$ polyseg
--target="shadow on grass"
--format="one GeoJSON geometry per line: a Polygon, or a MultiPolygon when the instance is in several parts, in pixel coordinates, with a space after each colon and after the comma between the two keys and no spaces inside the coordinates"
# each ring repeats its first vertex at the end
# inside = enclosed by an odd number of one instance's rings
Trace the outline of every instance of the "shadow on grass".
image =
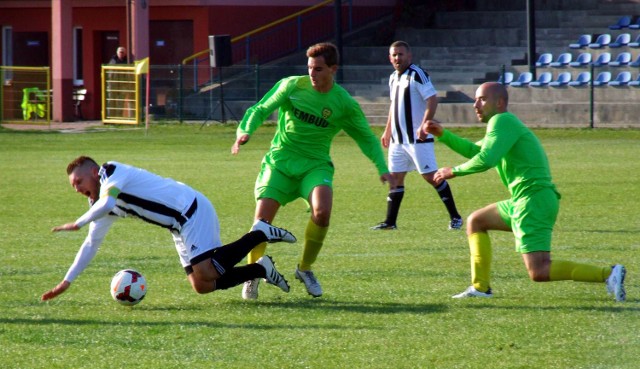
{"type": "Polygon", "coordinates": [[[538,311],[557,311],[561,310],[572,311],[590,311],[608,313],[617,313],[640,312],[640,306],[636,305],[640,300],[640,299],[636,299],[632,300],[628,300],[623,303],[618,303],[614,306],[568,306],[564,305],[552,306],[510,305],[506,306],[502,305],[478,304],[470,304],[463,306],[457,306],[460,308],[483,309],[523,310],[538,311]]]}
{"type": "MultiPolygon", "coordinates": [[[[102,319],[76,319],[36,317],[32,318],[0,318],[0,325],[54,325],[87,326],[93,325],[100,326],[115,326],[123,324],[142,326],[169,326],[176,325],[199,326],[211,328],[236,328],[261,330],[282,329],[333,329],[337,330],[346,329],[352,329],[353,327],[337,324],[312,324],[308,322],[299,325],[291,324],[266,324],[256,323],[238,324],[201,320],[197,321],[176,319],[173,317],[164,321],[149,320],[145,321],[138,320],[125,322],[116,320],[102,319]]],[[[235,301],[230,303],[234,308],[239,309],[255,310],[257,306],[276,309],[300,309],[318,310],[326,312],[345,312],[361,314],[380,314],[384,315],[404,313],[419,314],[441,313],[447,310],[447,306],[443,304],[422,304],[382,303],[376,302],[364,303],[350,302],[331,300],[323,298],[322,300],[311,300],[284,302],[235,301]]],[[[187,309],[183,306],[178,308],[166,307],[147,307],[138,310],[156,311],[177,310],[203,310],[199,309],[187,309]]],[[[368,329],[383,329],[379,327],[369,326],[368,329]]]]}
{"type": "MultiPolygon", "coordinates": [[[[253,304],[267,307],[291,309],[300,309],[321,310],[335,312],[335,311],[356,313],[369,314],[393,314],[402,313],[421,314],[442,313],[448,309],[447,305],[441,304],[390,303],[384,302],[352,302],[333,300],[322,297],[321,299],[307,299],[300,301],[289,301],[285,302],[267,301],[259,301],[253,302],[253,304]]],[[[247,305],[247,302],[239,301],[235,301],[231,303],[247,305]]]]}

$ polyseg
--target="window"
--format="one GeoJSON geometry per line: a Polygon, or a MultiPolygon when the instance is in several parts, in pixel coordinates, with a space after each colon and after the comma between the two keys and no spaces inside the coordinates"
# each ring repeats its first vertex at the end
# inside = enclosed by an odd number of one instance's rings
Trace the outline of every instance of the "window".
{"type": "MultiPolygon", "coordinates": [[[[7,66],[13,66],[13,56],[12,29],[9,25],[2,28],[2,64],[2,65],[7,66]]],[[[4,83],[10,83],[12,78],[12,74],[10,71],[6,71],[4,78],[4,83]]]]}
{"type": "Polygon", "coordinates": [[[81,27],[74,27],[73,32],[73,73],[74,85],[84,85],[83,76],[83,35],[81,27]]]}

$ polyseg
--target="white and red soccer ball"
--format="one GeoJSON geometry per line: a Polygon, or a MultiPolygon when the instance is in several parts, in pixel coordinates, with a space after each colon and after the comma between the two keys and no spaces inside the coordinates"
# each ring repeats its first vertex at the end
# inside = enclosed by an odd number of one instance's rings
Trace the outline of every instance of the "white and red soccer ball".
{"type": "Polygon", "coordinates": [[[142,301],[146,294],[147,290],[147,285],[144,276],[135,270],[130,269],[126,269],[118,272],[113,278],[111,284],[111,294],[114,300],[123,305],[135,305],[142,301]]]}

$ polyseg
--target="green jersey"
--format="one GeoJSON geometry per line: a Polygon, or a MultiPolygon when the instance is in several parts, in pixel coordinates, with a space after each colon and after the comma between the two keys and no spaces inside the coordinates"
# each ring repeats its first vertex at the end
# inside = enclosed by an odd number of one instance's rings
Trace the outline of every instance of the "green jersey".
{"type": "Polygon", "coordinates": [[[466,162],[453,168],[453,173],[457,176],[462,176],[482,172],[494,167],[496,168],[503,183],[508,189],[512,198],[517,199],[541,188],[550,188],[555,189],[551,176],[548,160],[540,141],[529,128],[524,125],[515,115],[509,112],[494,115],[489,121],[485,136],[481,141],[474,143],[458,136],[445,129],[439,140],[461,155],[470,159],[466,162]]]}
{"type": "Polygon", "coordinates": [[[276,134],[271,143],[271,151],[280,150],[311,159],[331,161],[330,154],[331,143],[336,134],[342,130],[355,140],[361,150],[375,165],[380,175],[388,172],[382,149],[378,139],[373,133],[359,105],[344,88],[335,83],[328,93],[320,93],[313,88],[309,76],[295,76],[282,79],[256,104],[247,110],[237,130],[237,135],[252,134],[275,110],[279,108],[276,134]]]}

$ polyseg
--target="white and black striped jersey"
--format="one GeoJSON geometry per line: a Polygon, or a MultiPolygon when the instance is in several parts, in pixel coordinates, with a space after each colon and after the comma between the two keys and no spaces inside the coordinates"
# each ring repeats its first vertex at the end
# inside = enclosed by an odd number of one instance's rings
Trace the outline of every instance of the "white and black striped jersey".
{"type": "MultiPolygon", "coordinates": [[[[169,178],[162,177],[142,169],[116,162],[108,162],[99,169],[100,183],[100,198],[95,204],[91,204],[91,209],[75,222],[79,225],[80,218],[90,222],[88,234],[79,250],[73,263],[65,276],[65,280],[71,282],[84,270],[95,256],[107,233],[117,217],[124,217],[133,216],[153,224],[178,232],[182,230],[182,226],[194,215],[198,205],[196,199],[197,191],[186,185],[169,178]],[[103,212],[95,208],[101,206],[107,208],[104,216],[99,215],[103,212]],[[116,196],[115,205],[111,203],[116,196]]],[[[217,219],[212,219],[212,230],[217,224],[217,219]]],[[[188,264],[188,260],[182,260],[183,266],[188,264]]],[[[212,242],[203,244],[212,245],[212,242]]],[[[204,202],[208,201],[202,196],[204,202]]]]}
{"type": "Polygon", "coordinates": [[[116,206],[111,210],[112,214],[121,217],[133,216],[153,224],[166,228],[179,231],[182,225],[186,222],[197,206],[195,200],[197,192],[189,186],[170,178],[166,178],[142,169],[116,162],[111,161],[104,164],[99,172],[101,187],[100,197],[107,196],[111,188],[119,189],[116,199],[116,206]]]}
{"type": "MultiPolygon", "coordinates": [[[[437,92],[432,84],[428,74],[422,68],[412,63],[401,75],[396,72],[392,73],[389,79],[391,106],[390,110],[392,131],[391,139],[392,143],[401,144],[413,144],[417,142],[416,131],[422,122],[426,108],[426,99],[437,94],[437,92]]],[[[434,140],[430,134],[427,139],[434,140]]]]}

